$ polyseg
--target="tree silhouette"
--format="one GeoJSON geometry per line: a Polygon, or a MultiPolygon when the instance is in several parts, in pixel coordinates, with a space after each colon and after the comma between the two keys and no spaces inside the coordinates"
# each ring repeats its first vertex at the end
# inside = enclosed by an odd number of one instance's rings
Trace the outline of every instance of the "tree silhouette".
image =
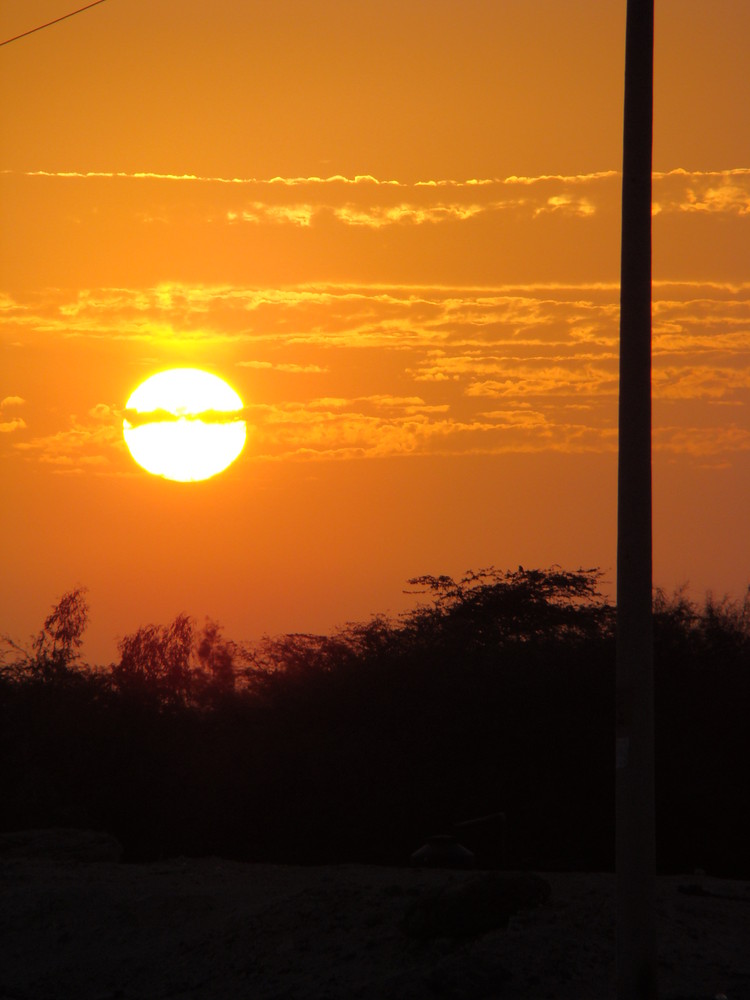
{"type": "Polygon", "coordinates": [[[119,641],[120,662],[112,667],[111,677],[115,689],[132,698],[142,698],[166,706],[211,706],[235,691],[237,675],[246,658],[244,648],[223,636],[221,626],[208,617],[199,631],[190,616],[181,613],[168,625],[146,625],[119,641]]]}
{"type": "Polygon", "coordinates": [[[194,637],[192,661],[192,697],[200,705],[214,704],[218,701],[227,697],[234,692],[239,668],[244,659],[243,649],[234,642],[225,638],[220,625],[212,619],[207,619],[202,629],[194,637]]]}
{"type": "Polygon", "coordinates": [[[112,670],[112,679],[115,687],[124,693],[140,698],[152,698],[168,705],[183,705],[187,703],[191,688],[190,657],[194,639],[193,622],[189,616],[180,614],[168,626],[148,625],[140,627],[136,632],[119,641],[120,661],[112,670]]]}
{"type": "Polygon", "coordinates": [[[20,678],[29,677],[43,681],[58,681],[70,677],[79,661],[82,637],[88,623],[89,608],[86,598],[86,588],[79,587],[64,593],[45,620],[39,633],[32,641],[30,650],[20,645],[7,636],[2,636],[3,662],[14,656],[14,660],[3,666],[3,672],[20,678]]]}
{"type": "MultiPolygon", "coordinates": [[[[28,668],[36,652],[7,644],[0,684],[0,795],[5,829],[62,825],[104,829],[119,837],[132,861],[182,854],[215,854],[249,861],[404,863],[425,838],[463,821],[501,811],[507,816],[506,854],[471,826],[462,828],[481,865],[547,870],[611,871],[614,860],[612,825],[615,785],[610,756],[615,664],[614,609],[599,592],[599,570],[479,570],[460,577],[422,576],[411,582],[422,603],[409,613],[348,624],[330,635],[281,635],[246,646],[226,639],[214,621],[199,627],[181,615],[170,626],[148,626],[124,640],[120,665],[88,668],[73,641],[81,625],[78,602],[64,601],[45,621],[43,649],[72,657],[67,671],[43,675],[28,668]],[[177,680],[177,693],[167,690],[170,676],[177,680]]],[[[678,591],[671,598],[657,591],[654,616],[659,828],[659,870],[674,873],[704,868],[720,876],[746,878],[750,791],[737,762],[750,759],[750,731],[744,718],[750,697],[750,600],[708,599],[699,607],[678,591]]]]}

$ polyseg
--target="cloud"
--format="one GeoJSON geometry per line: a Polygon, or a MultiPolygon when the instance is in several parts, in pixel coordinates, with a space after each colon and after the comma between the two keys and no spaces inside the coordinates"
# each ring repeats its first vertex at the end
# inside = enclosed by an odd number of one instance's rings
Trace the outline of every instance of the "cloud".
{"type": "Polygon", "coordinates": [[[319,180],[308,182],[298,177],[292,182],[283,182],[283,188],[294,189],[294,200],[285,201],[283,191],[273,194],[259,186],[256,192],[262,196],[227,211],[227,221],[261,224],[286,223],[309,226],[317,220],[330,219],[347,227],[379,229],[396,226],[458,224],[484,216],[507,212],[521,213],[530,219],[551,213],[581,218],[593,217],[602,198],[611,200],[617,193],[611,182],[611,174],[588,175],[585,182],[578,178],[540,178],[533,187],[528,181],[520,185],[514,181],[491,179],[464,181],[423,181],[412,184],[378,182],[371,178],[366,185],[343,178],[329,178],[321,188],[319,180]],[[588,182],[590,189],[584,194],[578,188],[588,182]],[[299,201],[299,190],[305,190],[307,200],[299,201]]]}
{"type": "Polygon", "coordinates": [[[243,422],[245,414],[244,410],[227,411],[207,409],[196,413],[175,413],[165,409],[158,408],[148,411],[126,409],[123,416],[127,424],[132,428],[154,423],[172,423],[182,421],[197,421],[207,424],[234,424],[243,422]]]}
{"type": "Polygon", "coordinates": [[[602,397],[617,395],[618,375],[613,365],[609,370],[590,364],[571,364],[570,366],[554,365],[529,366],[525,365],[509,368],[506,379],[489,379],[471,382],[465,390],[467,396],[500,398],[517,397],[543,397],[577,395],[602,397]]]}
{"type": "MultiPolygon", "coordinates": [[[[0,420],[0,434],[9,434],[21,430],[26,429],[27,425],[25,421],[21,418],[16,417],[8,420],[0,420]]],[[[10,395],[3,398],[0,402],[0,411],[25,405],[26,401],[22,397],[15,395],[10,395]]]]}
{"type": "Polygon", "coordinates": [[[7,433],[12,433],[18,430],[25,429],[27,426],[24,420],[20,418],[16,418],[9,421],[0,421],[0,433],[4,434],[7,433]]]}
{"type": "MultiPolygon", "coordinates": [[[[83,171],[36,171],[23,174],[30,182],[75,185],[72,195],[83,198],[87,186],[94,185],[102,204],[112,200],[111,188],[126,185],[144,185],[153,198],[150,204],[145,196],[136,203],[126,195],[117,202],[138,224],[178,224],[196,212],[200,221],[230,225],[285,226],[307,229],[321,220],[349,228],[380,230],[387,227],[457,225],[479,218],[507,212],[520,212],[529,219],[547,213],[584,219],[595,214],[602,198],[611,200],[617,196],[616,173],[607,171],[576,176],[546,175],[536,178],[511,178],[425,179],[414,182],[379,178],[369,175],[253,178],[206,176],[149,172],[83,171]],[[206,188],[200,197],[188,202],[176,193],[185,186],[206,188]]],[[[79,214],[84,217],[97,205],[92,194],[80,202],[79,214]]]]}
{"type": "Polygon", "coordinates": [[[521,408],[517,409],[504,409],[484,411],[480,414],[484,419],[489,420],[500,426],[530,430],[547,429],[553,426],[549,416],[537,410],[521,408]]]}
{"type": "MultiPolygon", "coordinates": [[[[148,171],[57,171],[35,170],[20,172],[27,177],[70,179],[101,179],[158,180],[206,184],[255,186],[279,186],[290,187],[320,185],[331,185],[389,187],[448,187],[457,188],[495,185],[528,186],[552,182],[568,184],[582,184],[619,177],[621,172],[613,170],[588,172],[575,175],[547,174],[532,176],[511,175],[504,178],[470,178],[462,180],[449,178],[422,180],[410,183],[393,179],[378,178],[367,173],[350,177],[343,175],[274,176],[269,178],[243,177],[228,177],[215,175],[177,174],[148,171]]],[[[677,169],[666,173],[654,173],[655,178],[675,176],[722,176],[726,173],[741,174],[748,171],[708,172],[689,172],[682,169],[677,169]]],[[[6,169],[0,172],[7,175],[18,172],[6,169]]]]}
{"type": "Polygon", "coordinates": [[[736,368],[703,366],[669,366],[655,369],[653,375],[655,397],[676,400],[720,400],[740,389],[750,390],[750,366],[736,368]]]}
{"type": "MultiPolygon", "coordinates": [[[[63,349],[72,366],[90,352],[89,340],[107,339],[129,364],[166,367],[176,359],[210,357],[251,381],[243,417],[255,428],[248,460],[374,458],[389,455],[496,453],[512,451],[610,451],[616,444],[619,289],[615,282],[547,282],[497,284],[350,282],[260,286],[165,283],[147,287],[94,288],[74,295],[50,289],[25,302],[23,313],[3,320],[6,334],[34,344],[34,351],[63,349]],[[316,379],[280,377],[310,374],[316,379]]],[[[690,456],[728,455],[745,449],[741,418],[750,402],[750,282],[660,280],[654,283],[654,354],[655,440],[662,451],[690,456]],[[704,431],[716,423],[717,406],[736,421],[736,430],[726,434],[704,431]],[[678,428],[702,427],[699,446],[688,448],[678,428]]],[[[60,433],[30,438],[15,455],[79,469],[84,456],[101,472],[117,474],[122,453],[120,407],[102,401],[60,433]]]]}
{"type": "Polygon", "coordinates": [[[363,207],[350,203],[339,208],[333,208],[333,214],[336,219],[350,226],[362,226],[376,229],[396,224],[410,224],[414,225],[435,224],[447,221],[464,221],[491,209],[494,206],[484,206],[475,203],[465,204],[439,202],[425,206],[404,202],[391,206],[373,206],[363,207]]]}
{"type": "Polygon", "coordinates": [[[227,211],[226,216],[230,223],[242,222],[259,224],[266,223],[287,223],[307,228],[311,225],[317,210],[315,205],[295,203],[287,205],[270,205],[257,201],[244,206],[241,211],[227,211]]]}
{"type": "Polygon", "coordinates": [[[268,407],[256,423],[258,457],[267,459],[342,460],[414,455],[502,454],[512,452],[540,452],[550,450],[564,452],[612,451],[616,444],[616,432],[612,427],[594,428],[581,423],[558,422],[544,414],[533,411],[489,411],[465,419],[450,413],[448,407],[430,408],[408,400],[380,400],[373,410],[361,404],[374,401],[338,399],[318,400],[306,406],[300,404],[268,407]]]}
{"type": "Polygon", "coordinates": [[[569,194],[552,195],[547,199],[546,203],[534,209],[534,217],[547,213],[559,212],[582,217],[593,215],[596,210],[594,205],[588,197],[574,197],[569,194]]]}
{"type": "Polygon", "coordinates": [[[665,426],[654,428],[654,450],[658,452],[666,452],[699,458],[735,452],[745,452],[750,450],[750,430],[733,424],[722,426],[698,427],[694,426],[665,426]]]}
{"type": "Polygon", "coordinates": [[[316,364],[305,364],[276,362],[256,360],[246,360],[242,361],[237,361],[236,365],[240,367],[261,370],[271,370],[294,374],[303,373],[313,373],[318,374],[328,372],[329,368],[316,364]]]}
{"type": "MultiPolygon", "coordinates": [[[[354,186],[364,185],[394,187],[408,186],[397,180],[380,179],[367,174],[350,177],[339,174],[324,177],[316,175],[287,177],[277,176],[266,178],[242,177],[227,177],[214,175],[178,174],[148,171],[56,171],[37,170],[22,172],[22,175],[31,178],[44,178],[84,180],[102,179],[106,180],[159,181],[206,185],[248,186],[253,187],[274,186],[289,187],[335,185],[354,186]]],[[[3,169],[0,174],[12,174],[17,172],[3,169]]]]}
{"type": "MultiPolygon", "coordinates": [[[[175,186],[194,185],[216,189],[215,205],[225,207],[214,216],[232,224],[311,226],[317,217],[330,213],[341,225],[373,228],[409,224],[460,223],[490,212],[521,211],[531,218],[552,214],[588,219],[605,206],[616,211],[619,204],[620,172],[612,170],[586,172],[575,175],[553,174],[462,179],[436,178],[408,182],[365,174],[352,176],[230,177],[136,171],[56,171],[35,170],[20,175],[38,181],[130,183],[155,184],[165,189],[175,186]],[[444,194],[450,190],[452,199],[445,201],[444,194]]],[[[653,173],[653,214],[680,212],[743,216],[750,213],[750,168],[705,171],[677,169],[653,173]]],[[[139,209],[142,221],[170,221],[168,202],[159,211],[139,209]]]]}
{"type": "MultiPolygon", "coordinates": [[[[280,186],[289,187],[323,185],[406,187],[452,187],[457,188],[507,184],[525,186],[547,182],[582,183],[618,177],[619,171],[604,171],[583,173],[578,175],[545,174],[533,177],[512,175],[505,178],[473,178],[461,180],[447,178],[417,181],[412,184],[393,179],[382,179],[369,174],[356,175],[349,177],[339,174],[323,177],[318,175],[262,178],[248,177],[227,177],[214,175],[178,174],[144,171],[129,172],[121,171],[56,171],[37,170],[21,172],[28,177],[71,179],[102,179],[159,180],[205,184],[256,186],[280,186]]],[[[16,171],[2,170],[2,174],[12,174],[16,171]]]]}
{"type": "Polygon", "coordinates": [[[750,214],[750,192],[742,187],[728,183],[724,183],[716,187],[709,187],[700,193],[689,189],[687,201],[681,204],[681,210],[691,212],[728,212],[740,215],[750,214]]]}
{"type": "Polygon", "coordinates": [[[70,427],[50,434],[41,435],[14,445],[15,451],[27,460],[54,467],[64,472],[79,472],[92,467],[107,468],[118,451],[122,453],[125,447],[122,437],[120,423],[103,423],[98,416],[81,419],[76,416],[70,417],[70,427]]]}
{"type": "Polygon", "coordinates": [[[678,169],[663,173],[655,173],[653,179],[653,214],[658,215],[665,213],[694,213],[744,216],[750,214],[750,167],[722,171],[689,171],[678,169]]]}
{"type": "Polygon", "coordinates": [[[0,292],[0,313],[5,314],[12,314],[22,312],[23,308],[12,296],[5,292],[0,292]]]}
{"type": "Polygon", "coordinates": [[[505,178],[503,183],[511,185],[531,186],[551,182],[563,184],[585,184],[598,181],[618,179],[621,175],[619,171],[610,170],[606,171],[590,172],[575,175],[550,174],[534,176],[520,176],[512,175],[505,178]]]}
{"type": "Polygon", "coordinates": [[[122,419],[122,410],[114,405],[102,403],[98,403],[88,410],[88,415],[98,421],[110,422],[114,419],[118,420],[122,419]]]}

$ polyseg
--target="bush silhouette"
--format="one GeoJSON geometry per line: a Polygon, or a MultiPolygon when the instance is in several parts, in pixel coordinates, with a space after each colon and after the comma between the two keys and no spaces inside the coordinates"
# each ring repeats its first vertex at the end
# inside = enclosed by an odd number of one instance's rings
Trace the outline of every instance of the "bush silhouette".
{"type": "MultiPolygon", "coordinates": [[[[353,861],[403,863],[430,835],[452,832],[453,824],[500,811],[508,817],[504,856],[489,835],[465,844],[478,852],[478,865],[522,868],[607,870],[613,867],[614,815],[614,608],[599,594],[599,570],[519,570],[482,570],[460,578],[422,576],[409,582],[422,603],[405,615],[349,624],[331,635],[281,635],[248,646],[226,639],[215,621],[200,627],[183,615],[168,626],[146,626],[121,642],[119,662],[108,668],[90,668],[77,656],[85,618],[83,600],[60,602],[29,652],[8,642],[0,681],[1,775],[6,827],[74,825],[106,829],[120,838],[130,859],[213,852],[241,859],[305,863],[353,861]]],[[[750,815],[746,773],[750,743],[745,717],[750,691],[750,616],[748,603],[708,598],[700,608],[681,592],[669,597],[658,591],[655,597],[658,861],[661,871],[704,869],[747,877],[746,833],[750,815]]]]}

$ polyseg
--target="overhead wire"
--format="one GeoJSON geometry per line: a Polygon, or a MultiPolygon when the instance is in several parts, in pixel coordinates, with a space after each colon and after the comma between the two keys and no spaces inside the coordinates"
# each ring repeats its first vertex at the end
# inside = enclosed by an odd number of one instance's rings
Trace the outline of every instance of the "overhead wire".
{"type": "Polygon", "coordinates": [[[0,42],[0,47],[4,46],[39,31],[58,23],[66,19],[74,16],[100,4],[106,2],[106,0],[94,0],[92,2],[76,10],[75,10],[15,36],[0,42]]]}

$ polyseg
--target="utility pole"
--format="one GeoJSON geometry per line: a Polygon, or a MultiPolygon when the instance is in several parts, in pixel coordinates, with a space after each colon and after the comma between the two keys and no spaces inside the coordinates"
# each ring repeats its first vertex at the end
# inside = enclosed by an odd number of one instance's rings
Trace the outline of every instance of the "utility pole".
{"type": "Polygon", "coordinates": [[[617,891],[616,972],[617,1000],[654,1000],[657,996],[656,966],[653,657],[652,588],[651,405],[651,252],[654,0],[627,0],[622,199],[617,573],[616,727],[616,851],[617,891]]]}

